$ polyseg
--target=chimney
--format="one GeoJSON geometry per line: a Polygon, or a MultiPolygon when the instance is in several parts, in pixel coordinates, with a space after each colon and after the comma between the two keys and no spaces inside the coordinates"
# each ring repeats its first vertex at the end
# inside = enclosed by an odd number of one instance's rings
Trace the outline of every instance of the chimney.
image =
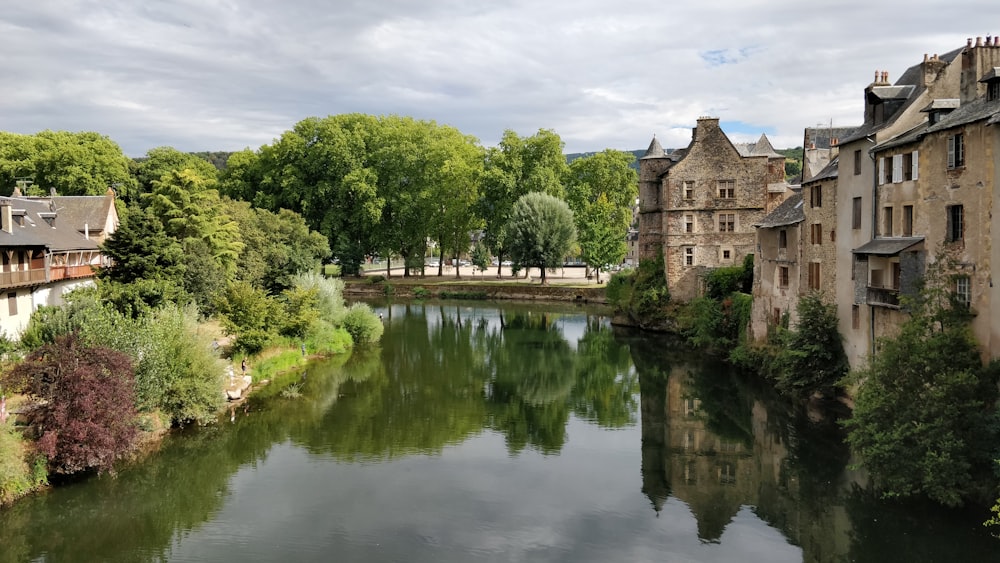
{"type": "Polygon", "coordinates": [[[84,227],[84,238],[89,241],[89,224],[85,222],[84,227]]]}
{"type": "Polygon", "coordinates": [[[7,198],[0,199],[0,230],[12,234],[13,230],[13,223],[12,204],[11,200],[7,198]]]}

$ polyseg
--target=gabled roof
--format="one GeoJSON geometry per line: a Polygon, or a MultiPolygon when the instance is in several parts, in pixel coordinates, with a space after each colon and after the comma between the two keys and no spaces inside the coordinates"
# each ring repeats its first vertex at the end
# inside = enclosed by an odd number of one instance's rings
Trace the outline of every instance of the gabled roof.
{"type": "Polygon", "coordinates": [[[770,213],[763,218],[759,223],[755,223],[754,226],[760,228],[772,228],[791,225],[802,222],[805,218],[803,210],[803,201],[801,193],[796,193],[788,198],[770,213]]]}

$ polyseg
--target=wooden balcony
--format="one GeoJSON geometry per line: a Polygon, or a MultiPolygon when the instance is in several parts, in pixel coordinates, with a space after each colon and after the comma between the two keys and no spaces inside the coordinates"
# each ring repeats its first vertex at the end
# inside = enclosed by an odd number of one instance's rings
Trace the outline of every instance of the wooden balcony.
{"type": "Polygon", "coordinates": [[[46,282],[46,270],[42,268],[8,272],[0,272],[0,289],[6,289],[41,284],[46,282]]]}
{"type": "Polygon", "coordinates": [[[871,305],[880,306],[897,309],[899,308],[899,291],[896,289],[879,287],[867,286],[867,304],[871,305]]]}
{"type": "Polygon", "coordinates": [[[94,267],[88,264],[87,265],[67,266],[51,266],[49,280],[52,281],[90,277],[94,275],[94,267]]]}

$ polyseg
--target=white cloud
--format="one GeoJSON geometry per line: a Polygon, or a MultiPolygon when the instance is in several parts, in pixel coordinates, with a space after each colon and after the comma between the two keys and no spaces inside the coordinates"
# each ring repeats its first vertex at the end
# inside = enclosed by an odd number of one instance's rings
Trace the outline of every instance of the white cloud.
{"type": "Polygon", "coordinates": [[[0,73],[0,128],[27,134],[45,129],[94,130],[118,140],[128,154],[138,155],[155,146],[170,145],[182,150],[232,150],[267,143],[305,117],[351,112],[404,114],[446,123],[493,145],[507,127],[528,135],[540,128],[555,129],[571,152],[645,147],[655,132],[666,147],[685,147],[696,118],[705,114],[758,127],[779,147],[800,145],[803,127],[830,122],[840,127],[861,122],[861,91],[879,68],[896,77],[928,53],[943,53],[964,45],[965,38],[990,31],[967,28],[974,14],[992,14],[992,5],[980,0],[964,0],[944,6],[929,0],[911,2],[903,12],[897,5],[856,0],[818,5],[792,2],[704,2],[681,6],[643,0],[624,9],[604,1],[471,3],[455,0],[362,2],[191,0],[149,3],[114,0],[83,2],[17,2],[0,13],[0,73]]]}

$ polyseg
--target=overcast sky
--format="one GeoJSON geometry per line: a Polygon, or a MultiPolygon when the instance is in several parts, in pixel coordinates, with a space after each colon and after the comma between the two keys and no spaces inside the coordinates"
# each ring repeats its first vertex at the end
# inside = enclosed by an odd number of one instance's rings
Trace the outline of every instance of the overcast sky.
{"type": "Polygon", "coordinates": [[[544,127],[561,135],[567,152],[646,148],[655,133],[665,148],[687,146],[698,115],[719,117],[733,141],[750,141],[766,133],[778,149],[801,145],[804,126],[860,124],[863,89],[879,70],[888,70],[892,82],[926,54],[943,53],[964,45],[966,38],[1000,33],[997,0],[843,0],[820,2],[749,0],[702,1],[512,0],[493,2],[450,0],[0,0],[0,130],[31,134],[43,130],[96,131],[116,141],[129,156],[140,156],[153,147],[168,145],[183,151],[256,149],[271,142],[303,118],[351,112],[406,115],[453,126],[488,146],[496,143],[506,128],[527,136],[544,127]]]}

